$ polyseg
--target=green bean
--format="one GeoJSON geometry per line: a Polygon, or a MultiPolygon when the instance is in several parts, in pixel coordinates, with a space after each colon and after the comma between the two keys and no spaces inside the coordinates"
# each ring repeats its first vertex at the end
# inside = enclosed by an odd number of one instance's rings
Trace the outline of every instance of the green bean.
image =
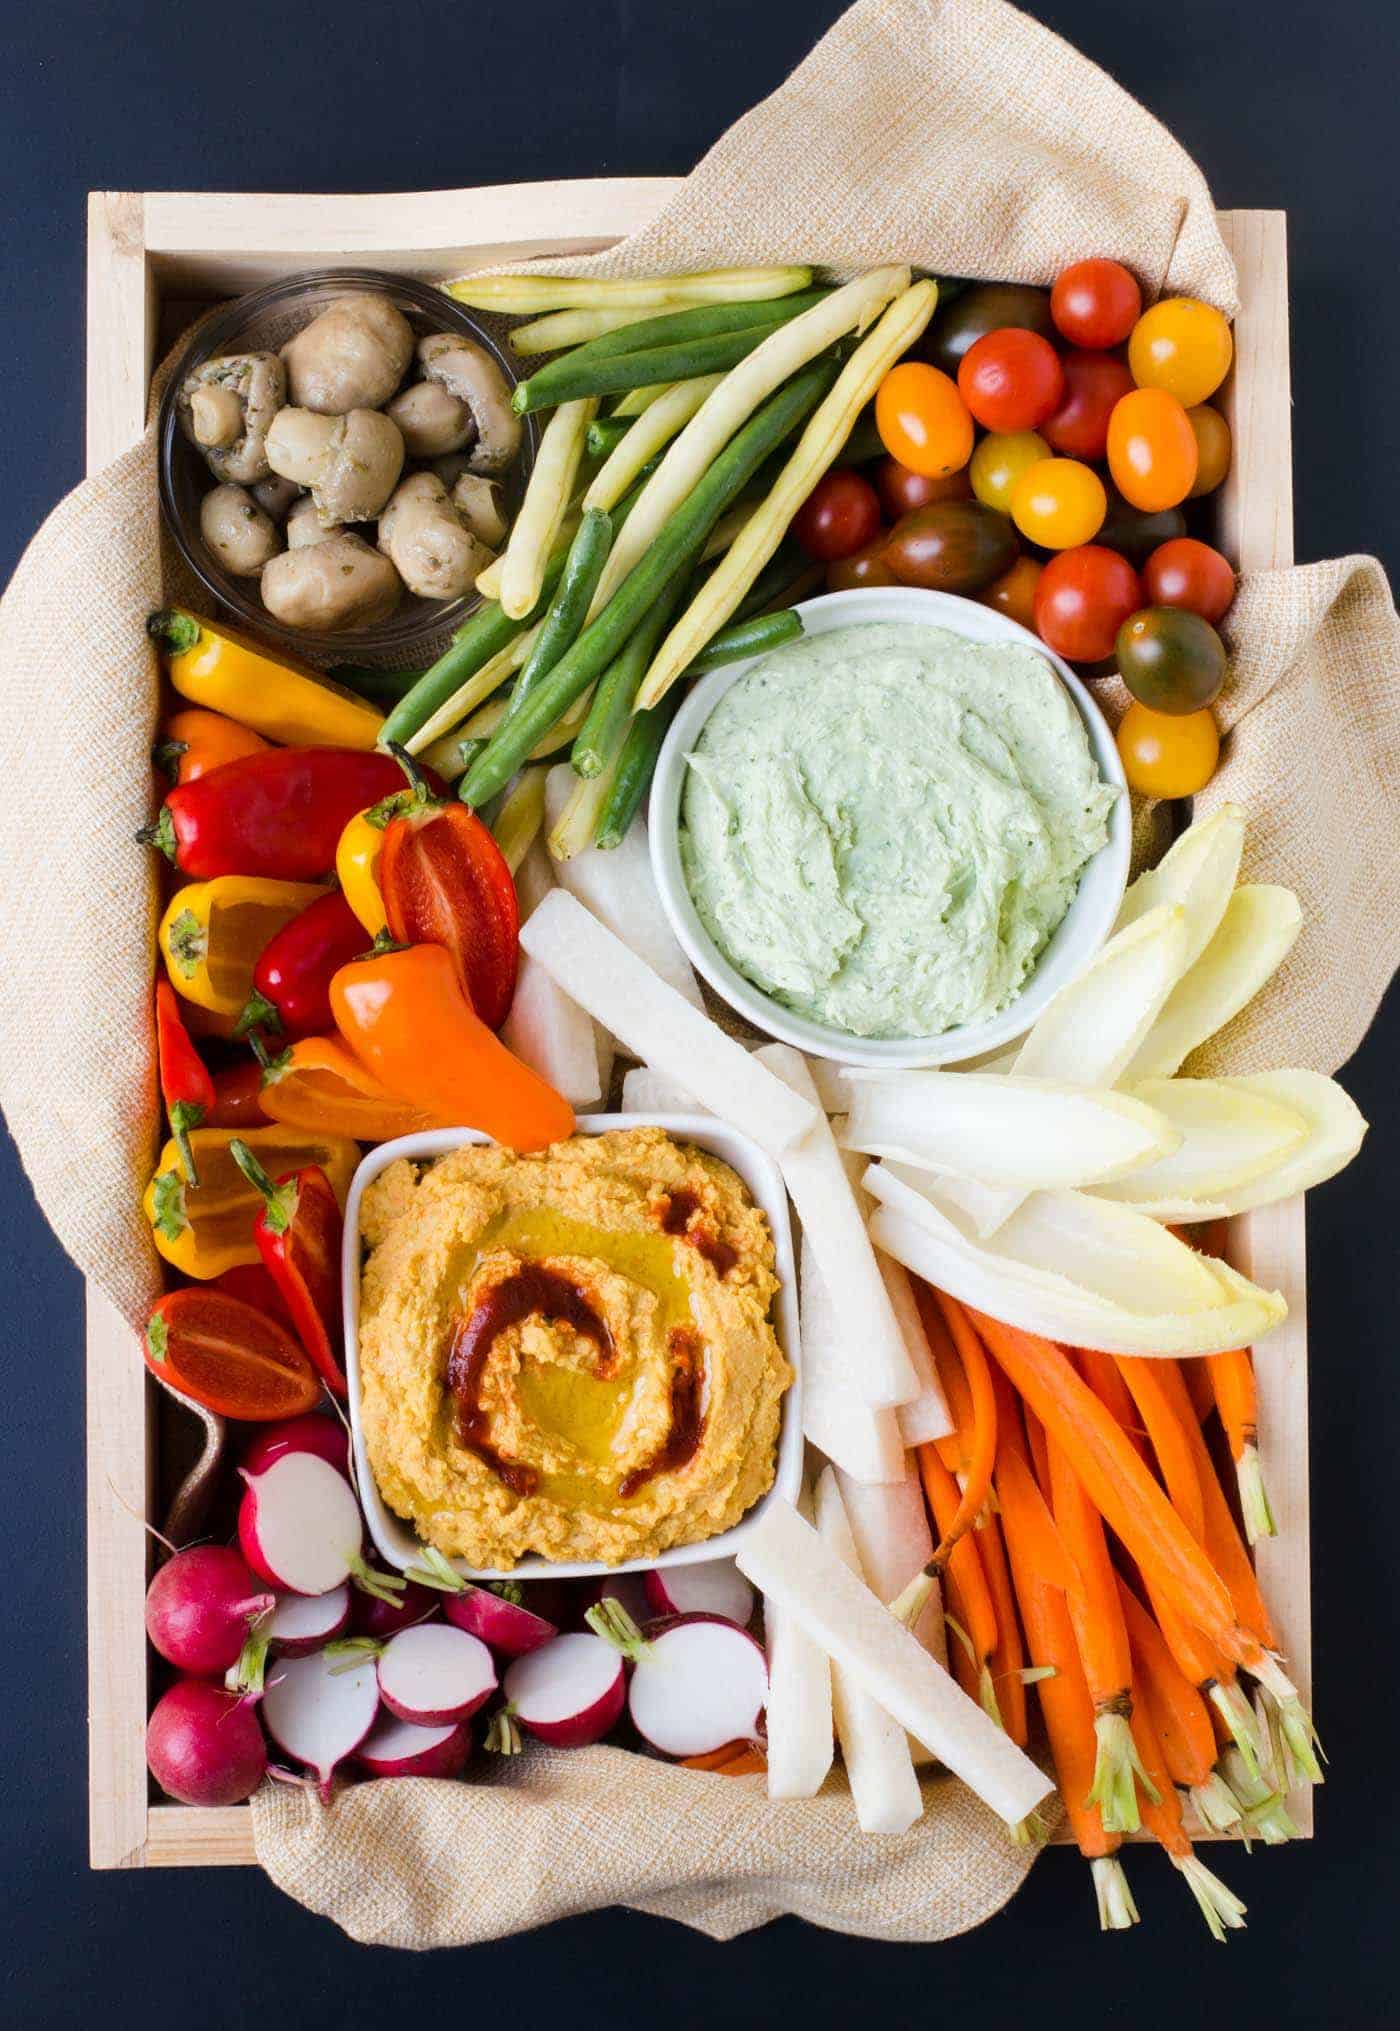
{"type": "Polygon", "coordinates": [[[553,604],[514,686],[507,717],[519,711],[524,701],[566,652],[582,628],[612,542],[614,525],[608,512],[591,508],[583,517],[567,556],[553,604]]]}
{"type": "Polygon", "coordinates": [[[759,614],[811,568],[811,562],[792,539],[786,537],[734,613],[735,624],[759,614]]]}
{"type": "Polygon", "coordinates": [[[590,362],[659,346],[684,343],[762,327],[774,328],[813,306],[832,292],[827,288],[814,288],[777,299],[693,306],[648,318],[599,336],[570,350],[567,358],[590,362]]]}
{"type": "Polygon", "coordinates": [[[437,713],[468,679],[546,612],[555,588],[563,572],[567,551],[561,544],[546,563],[541,597],[532,613],[517,621],[506,616],[497,601],[486,603],[457,632],[444,654],[424,673],[389,714],[379,734],[380,743],[406,742],[437,713]]]}
{"type": "Polygon", "coordinates": [[[801,617],[789,607],[776,613],[754,616],[742,622],[732,623],[715,634],[707,645],[693,660],[684,674],[688,676],[705,674],[729,663],[762,654],[800,636],[803,631],[801,617]]]}
{"type": "Polygon", "coordinates": [[[773,325],[754,325],[739,331],[600,358],[582,359],[583,347],[560,357],[517,384],[511,399],[516,413],[524,414],[570,401],[627,391],[639,386],[675,381],[726,371],[739,363],[773,332],[773,325]]]}
{"type": "Polygon", "coordinates": [[[603,458],[610,454],[628,433],[635,418],[606,417],[596,418],[588,427],[586,435],[586,448],[591,457],[603,458]]]}
{"type": "Polygon", "coordinates": [[[675,685],[656,706],[635,714],[629,728],[607,797],[600,814],[594,840],[600,849],[614,849],[622,843],[647,793],[661,747],[682,695],[681,686],[675,685]]]}
{"type": "Polygon", "coordinates": [[[587,718],[571,749],[572,766],[579,776],[592,779],[603,772],[621,744],[640,683],[663,632],[687,587],[688,569],[683,566],[666,585],[597,684],[587,718]]]}
{"type": "Polygon", "coordinates": [[[417,683],[423,674],[422,670],[404,671],[385,670],[350,664],[331,666],[326,674],[333,681],[387,711],[397,705],[417,683]]]}

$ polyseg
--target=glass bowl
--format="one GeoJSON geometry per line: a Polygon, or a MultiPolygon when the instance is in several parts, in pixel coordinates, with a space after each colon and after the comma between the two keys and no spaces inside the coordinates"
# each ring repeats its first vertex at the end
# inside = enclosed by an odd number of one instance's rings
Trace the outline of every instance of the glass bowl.
{"type": "MultiPolygon", "coordinates": [[[[273,617],[262,604],[256,580],[237,578],[222,569],[205,546],[198,523],[201,498],[216,482],[203,457],[179,428],[177,394],[187,376],[213,356],[241,350],[278,350],[317,314],[346,294],[368,291],[383,294],[402,312],[418,338],[437,332],[457,333],[482,346],[497,362],[511,388],[518,378],[504,341],[510,320],[467,313],[440,289],[410,277],[368,269],[344,268],[293,275],[235,300],[207,319],[178,361],[163,391],[158,420],[161,509],[183,560],[212,600],[254,633],[304,657],[337,660],[405,658],[429,650],[482,602],[474,592],[452,601],[429,601],[406,593],[392,616],[373,626],[328,633],[290,628],[273,617]]],[[[526,417],[520,455],[503,480],[510,515],[517,511],[538,441],[534,417],[526,417]]]]}

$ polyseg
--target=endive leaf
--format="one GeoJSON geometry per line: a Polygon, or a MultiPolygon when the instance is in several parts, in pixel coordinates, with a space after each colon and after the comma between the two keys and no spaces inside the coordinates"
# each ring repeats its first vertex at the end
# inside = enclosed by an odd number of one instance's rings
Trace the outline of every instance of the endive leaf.
{"type": "Polygon", "coordinates": [[[1177,984],[1123,1077],[1129,1087],[1144,1079],[1172,1076],[1195,1049],[1234,1017],[1265,984],[1287,956],[1301,928],[1301,910],[1294,892],[1274,884],[1244,884],[1236,889],[1215,932],[1198,959],[1177,984]]]}
{"type": "Polygon", "coordinates": [[[1193,823],[1175,842],[1160,862],[1131,885],[1124,898],[1115,929],[1120,931],[1163,903],[1179,904],[1187,912],[1187,955],[1183,972],[1197,961],[1219,926],[1237,881],[1244,839],[1245,822],[1242,807],[1228,802],[1206,819],[1193,823]]]}
{"type": "Polygon", "coordinates": [[[1297,1110],[1231,1081],[1175,1079],[1146,1081],[1135,1087],[1135,1096],[1163,1114],[1179,1132],[1175,1151],[1125,1177],[1093,1186],[1105,1198],[1152,1210],[1157,1203],[1196,1199],[1212,1200],[1276,1169],[1298,1150],[1308,1134],[1308,1119],[1297,1110]]]}

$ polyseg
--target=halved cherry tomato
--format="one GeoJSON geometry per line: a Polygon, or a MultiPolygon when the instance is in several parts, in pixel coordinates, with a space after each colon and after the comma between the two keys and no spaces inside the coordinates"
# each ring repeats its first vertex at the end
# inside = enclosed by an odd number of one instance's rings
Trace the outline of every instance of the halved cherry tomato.
{"type": "Polygon", "coordinates": [[[1106,352],[1072,351],[1061,356],[1065,382],[1065,395],[1060,405],[1041,427],[1041,434],[1052,449],[1061,455],[1093,462],[1105,458],[1109,418],[1117,402],[1135,386],[1129,368],[1119,356],[1106,352]]]}
{"type": "Polygon", "coordinates": [[[828,563],[848,556],[870,544],[880,527],[880,501],[870,481],[850,468],[838,468],[825,474],[813,489],[792,522],[792,533],[807,555],[818,562],[828,563]]]}
{"type": "Polygon", "coordinates": [[[1109,468],[1116,486],[1132,506],[1151,512],[1172,508],[1188,497],[1197,473],[1196,438],[1184,407],[1175,395],[1159,387],[1138,388],[1118,401],[1110,417],[1107,450],[1109,468]]]}
{"type": "Polygon", "coordinates": [[[980,440],[973,453],[968,469],[973,492],[978,500],[1002,513],[1010,513],[1015,484],[1029,467],[1048,458],[1049,448],[1044,438],[1032,431],[992,433],[980,440]]]}
{"type": "Polygon", "coordinates": [[[1096,544],[1060,552],[1045,565],[1036,591],[1034,615],[1036,632],[1055,652],[1075,662],[1093,662],[1111,655],[1120,624],[1143,603],[1138,575],[1121,555],[1096,544]]]}
{"type": "Polygon", "coordinates": [[[883,379],[875,398],[875,414],[878,433],[892,459],[920,474],[934,476],[955,472],[967,464],[973,447],[974,425],[956,383],[938,369],[917,361],[905,361],[895,366],[883,379]]]}
{"type": "Polygon", "coordinates": [[[1236,589],[1235,573],[1228,560],[1215,548],[1189,536],[1168,540],[1152,552],[1142,571],[1146,596],[1153,606],[1186,609],[1213,625],[1219,621],[1233,602],[1236,589]]]}
{"type": "Polygon", "coordinates": [[[1046,458],[1028,467],[1018,478],[1012,493],[1011,512],[1017,528],[1030,541],[1045,549],[1065,550],[1090,544],[1102,525],[1108,503],[1103,483],[1088,465],[1072,459],[1046,458]]]}
{"type": "Polygon", "coordinates": [[[1129,364],[1139,388],[1164,389],[1188,408],[1206,401],[1224,381],[1232,360],[1234,347],[1228,322],[1219,310],[1194,298],[1177,297],[1163,300],[1144,313],[1132,330],[1128,344],[1129,364]]]}
{"type": "Polygon", "coordinates": [[[211,1287],[183,1287],[163,1296],[150,1311],[144,1342],[145,1360],[152,1373],[176,1391],[219,1415],[249,1421],[264,1422],[294,1416],[311,1409],[320,1399],[322,1385],[306,1353],[279,1322],[247,1302],[211,1287]]]}
{"type": "Polygon", "coordinates": [[[934,475],[917,472],[893,458],[886,458],[875,466],[872,477],[886,519],[892,523],[922,507],[936,501],[971,498],[972,486],[966,466],[950,473],[934,475]]]}
{"type": "Polygon", "coordinates": [[[1160,799],[1189,797],[1203,789],[1214,773],[1219,754],[1219,733],[1209,708],[1186,715],[1161,715],[1134,701],[1125,714],[1117,731],[1117,744],[1130,790],[1140,795],[1160,799]]]}
{"type": "Polygon", "coordinates": [[[1051,291],[1051,313],[1058,331],[1075,346],[1103,350],[1126,340],[1141,312],[1141,291],[1135,278],[1123,264],[1108,258],[1090,258],[1072,264],[1059,275],[1051,291]]]}
{"type": "Polygon", "coordinates": [[[1063,398],[1065,382],[1059,356],[1048,340],[1035,333],[1013,327],[989,333],[971,347],[959,366],[957,387],[972,416],[989,431],[1006,432],[1033,430],[1055,412],[1063,398]]]}
{"type": "Polygon", "coordinates": [[[828,566],[826,573],[827,591],[836,592],[865,587],[881,587],[894,585],[900,582],[887,560],[884,553],[888,532],[883,532],[876,540],[851,556],[839,559],[828,566]]]}
{"type": "Polygon", "coordinates": [[[1035,630],[1035,595],[1044,569],[1040,562],[1028,556],[1021,556],[1010,569],[976,596],[979,602],[1005,615],[1031,631],[1035,630]]]}
{"type": "Polygon", "coordinates": [[[1180,716],[1194,713],[1212,704],[1223,686],[1228,661],[1222,641],[1210,623],[1187,609],[1152,606],[1132,614],[1119,628],[1115,645],[1117,665],[1125,685],[1136,700],[1155,712],[1180,716]]]}
{"type": "Polygon", "coordinates": [[[1198,455],[1197,476],[1190,493],[1190,498],[1197,498],[1211,493],[1222,484],[1230,469],[1232,450],[1231,429],[1222,414],[1211,405],[1202,403],[1188,408],[1187,415],[1196,439],[1198,455]]]}

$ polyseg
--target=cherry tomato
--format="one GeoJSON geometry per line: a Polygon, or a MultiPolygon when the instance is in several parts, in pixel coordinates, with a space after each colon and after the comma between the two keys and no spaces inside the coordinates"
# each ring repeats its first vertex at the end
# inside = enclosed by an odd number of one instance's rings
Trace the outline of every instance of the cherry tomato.
{"type": "Polygon", "coordinates": [[[1179,507],[1149,514],[1129,504],[1111,483],[1106,489],[1108,500],[1107,512],[1097,540],[1101,545],[1119,551],[1139,570],[1153,550],[1165,542],[1184,535],[1187,527],[1186,518],[1179,507]]]}
{"type": "Polygon", "coordinates": [[[1160,799],[1189,797],[1203,789],[1213,775],[1219,757],[1219,734],[1210,709],[1182,715],[1161,714],[1135,702],[1126,711],[1117,731],[1117,744],[1130,790],[1140,795],[1160,799]]]}
{"type": "Polygon", "coordinates": [[[1224,645],[1213,627],[1198,615],[1185,609],[1153,606],[1132,614],[1119,628],[1115,642],[1119,671],[1133,698],[1155,712],[1173,715],[1192,714],[1210,705],[1223,688],[1227,661],[1224,645]]]}
{"type": "Polygon", "coordinates": [[[1061,362],[1066,384],[1065,395],[1056,412],[1043,423],[1042,434],[1052,450],[1064,456],[1094,461],[1105,458],[1109,418],[1116,403],[1135,386],[1127,364],[1118,355],[1091,351],[1071,351],[1063,355],[1061,362]]]}
{"type": "Polygon", "coordinates": [[[1120,624],[1143,604],[1139,577],[1125,559],[1102,546],[1093,544],[1059,553],[1045,565],[1035,594],[1034,615],[1035,630],[1055,652],[1075,662],[1091,662],[1111,655],[1120,624]]]}
{"type": "Polygon", "coordinates": [[[876,465],[871,475],[887,520],[893,523],[919,508],[937,500],[971,498],[972,489],[966,467],[950,474],[930,475],[916,472],[893,458],[886,458],[876,465]]]}
{"type": "Polygon", "coordinates": [[[1108,504],[1103,483],[1088,465],[1070,459],[1046,458],[1026,468],[1016,481],[1012,497],[1012,516],[1019,531],[1030,541],[1045,549],[1064,550],[1090,544],[1102,525],[1108,504]]]}
{"type": "Polygon", "coordinates": [[[1141,312],[1141,292],[1135,277],[1121,263],[1104,257],[1078,261],[1062,271],[1051,291],[1051,313],[1057,329],[1074,346],[1100,350],[1115,346],[1127,338],[1141,312]]]}
{"type": "Polygon", "coordinates": [[[936,368],[915,360],[897,364],[884,378],[875,397],[876,424],[881,439],[891,457],[917,473],[930,476],[953,473],[967,464],[973,447],[974,433],[972,418],[954,381],[936,368]]]}
{"type": "Polygon", "coordinates": [[[993,283],[972,285],[936,313],[920,346],[921,356],[950,375],[955,377],[962,358],[975,341],[995,329],[1018,328],[1034,331],[1052,342],[1055,336],[1048,291],[1028,285],[993,283]]]}
{"type": "Polygon", "coordinates": [[[1043,572],[1040,562],[1028,556],[1021,556],[1010,569],[977,595],[978,601],[1009,617],[1032,632],[1035,628],[1034,607],[1036,591],[1043,572]]]}
{"type": "Polygon", "coordinates": [[[1208,404],[1199,404],[1188,409],[1187,414],[1197,442],[1198,458],[1197,476],[1189,498],[1197,498],[1212,492],[1221,485],[1229,472],[1232,452],[1232,441],[1229,425],[1217,409],[1208,404]]]}
{"type": "Polygon", "coordinates": [[[1160,388],[1139,388],[1124,396],[1115,407],[1109,421],[1107,453],[1110,471],[1119,490],[1130,504],[1151,513],[1173,507],[1188,497],[1197,476],[1196,439],[1185,410],[1176,396],[1160,388]]]}
{"type": "Polygon", "coordinates": [[[832,593],[862,587],[883,587],[895,585],[900,582],[884,556],[887,535],[882,533],[874,542],[848,556],[832,562],[826,571],[826,589],[832,593]]]}
{"type": "Polygon", "coordinates": [[[1187,609],[1213,625],[1221,619],[1233,601],[1237,584],[1232,566],[1218,550],[1194,538],[1182,537],[1166,542],[1152,552],[1143,569],[1143,585],[1152,606],[1187,609]]]}
{"type": "Polygon", "coordinates": [[[885,545],[885,558],[901,583],[958,594],[974,594],[1004,574],[1015,559],[1017,545],[1009,519],[975,501],[951,501],[932,504],[899,522],[885,545]]]}
{"type": "Polygon", "coordinates": [[[985,505],[1004,513],[1010,513],[1012,496],[1017,480],[1029,467],[1049,458],[1049,448],[1044,439],[1033,431],[986,435],[976,446],[968,469],[973,494],[985,505]]]}
{"type": "Polygon", "coordinates": [[[792,522],[792,532],[805,552],[816,561],[829,562],[851,555],[871,542],[880,526],[880,499],[869,481],[850,468],[838,468],[822,476],[792,522]]]}
{"type": "Polygon", "coordinates": [[[1036,333],[1010,327],[986,334],[971,346],[958,367],[957,387],[973,418],[990,431],[1013,432],[1033,430],[1055,412],[1063,398],[1065,382],[1058,354],[1048,340],[1036,333]]]}
{"type": "Polygon", "coordinates": [[[1233,345],[1229,324],[1220,311],[1194,298],[1179,297],[1161,300],[1139,319],[1129,337],[1127,357],[1138,387],[1162,389],[1175,396],[1187,409],[1207,400],[1223,382],[1231,364],[1233,345]]]}

